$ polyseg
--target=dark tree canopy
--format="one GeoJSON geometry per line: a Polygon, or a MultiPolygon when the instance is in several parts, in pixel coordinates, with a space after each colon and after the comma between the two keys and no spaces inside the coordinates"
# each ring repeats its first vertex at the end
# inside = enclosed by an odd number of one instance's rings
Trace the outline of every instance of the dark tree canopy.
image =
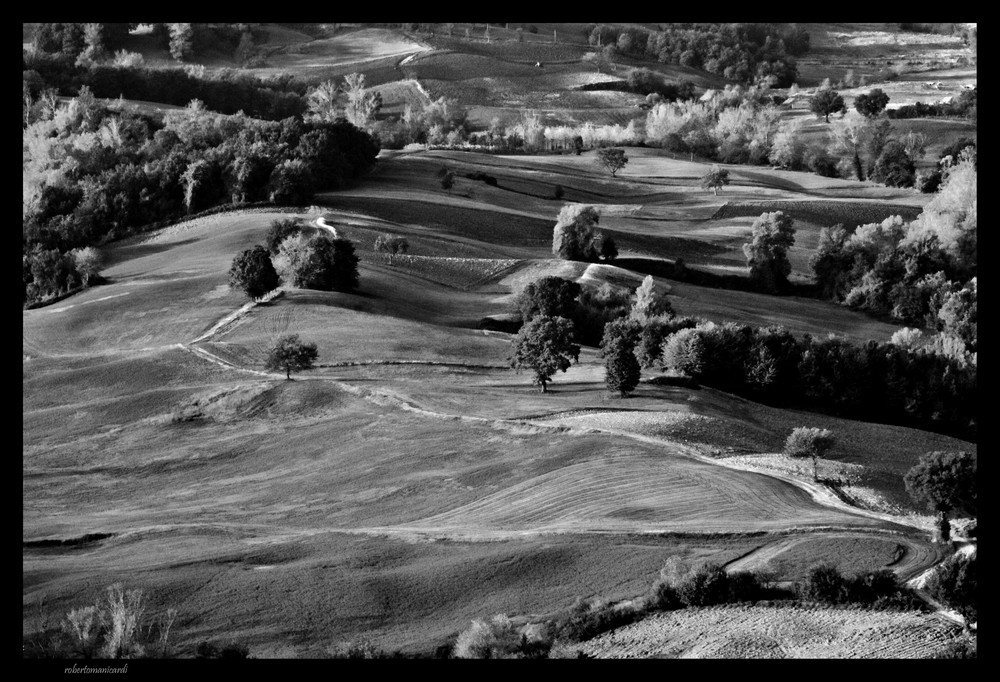
{"type": "Polygon", "coordinates": [[[846,107],[842,96],[834,90],[830,89],[822,89],[814,94],[811,103],[811,109],[814,113],[825,117],[826,122],[829,122],[829,115],[833,113],[842,112],[846,112],[846,107]]]}
{"type": "Polygon", "coordinates": [[[287,237],[300,233],[302,229],[297,219],[293,218],[289,219],[279,220],[272,221],[271,225],[265,238],[265,245],[268,251],[272,254],[276,254],[281,244],[287,237]]]}
{"type": "Polygon", "coordinates": [[[907,491],[916,502],[924,503],[933,511],[949,513],[954,512],[970,516],[977,516],[976,493],[977,454],[965,452],[933,451],[922,456],[919,462],[905,475],[904,480],[907,491]]]}
{"type": "Polygon", "coordinates": [[[729,183],[729,171],[714,165],[701,179],[701,185],[703,189],[712,189],[717,196],[718,190],[729,183]]]}
{"type": "Polygon", "coordinates": [[[605,360],[606,375],[604,379],[609,390],[617,393],[623,398],[633,391],[639,382],[641,370],[635,351],[642,327],[637,321],[626,318],[620,318],[606,324],[601,344],[601,355],[605,360]]]}
{"type": "Polygon", "coordinates": [[[229,272],[230,286],[243,290],[249,297],[255,299],[260,297],[278,286],[279,279],[271,260],[268,250],[262,246],[256,245],[251,249],[245,250],[234,259],[229,272]]]}
{"type": "Polygon", "coordinates": [[[528,284],[517,297],[517,305],[522,318],[526,322],[537,316],[573,318],[576,312],[577,304],[576,300],[582,290],[578,283],[555,276],[547,276],[528,284]]]}
{"type": "Polygon", "coordinates": [[[896,140],[889,140],[883,148],[875,163],[870,175],[870,179],[894,187],[911,187],[915,184],[916,173],[915,164],[907,153],[903,144],[896,140]]]}
{"type": "Polygon", "coordinates": [[[622,148],[604,148],[597,151],[597,163],[602,167],[610,171],[614,178],[617,172],[627,164],[629,160],[622,148]]]}
{"type": "Polygon", "coordinates": [[[553,231],[553,254],[562,259],[596,262],[599,258],[602,245],[603,235],[593,229],[599,223],[599,214],[594,207],[577,204],[568,204],[561,210],[553,231]]]}
{"type": "Polygon", "coordinates": [[[855,100],[855,107],[858,112],[868,118],[873,118],[879,115],[886,107],[889,101],[889,97],[880,88],[875,88],[868,93],[857,96],[855,100]]]}
{"type": "Polygon", "coordinates": [[[528,369],[534,372],[534,383],[541,385],[543,393],[547,391],[546,385],[556,371],[566,371],[574,361],[578,360],[580,348],[574,341],[574,325],[569,319],[559,317],[536,316],[523,326],[512,340],[513,349],[509,361],[514,369],[528,369]]]}
{"type": "Polygon", "coordinates": [[[291,372],[296,372],[311,368],[318,357],[317,347],[315,343],[303,343],[297,334],[281,337],[269,350],[266,365],[267,370],[286,371],[286,379],[290,379],[291,372]]]}

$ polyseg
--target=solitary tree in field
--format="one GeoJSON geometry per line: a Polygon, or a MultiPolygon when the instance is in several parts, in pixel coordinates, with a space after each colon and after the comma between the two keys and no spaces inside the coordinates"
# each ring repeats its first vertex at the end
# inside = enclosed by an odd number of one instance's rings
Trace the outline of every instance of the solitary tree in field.
{"type": "Polygon", "coordinates": [[[385,234],[377,237],[374,244],[374,250],[379,253],[387,253],[389,264],[392,264],[394,255],[401,254],[405,254],[408,250],[409,244],[406,238],[398,235],[385,234]]]}
{"type": "Polygon", "coordinates": [[[531,369],[534,373],[534,383],[541,385],[543,393],[547,392],[547,384],[556,371],[566,371],[579,357],[580,346],[573,342],[574,326],[571,320],[561,317],[536,316],[524,325],[512,340],[513,349],[509,361],[514,369],[531,369]]]}
{"type": "Polygon", "coordinates": [[[977,491],[976,487],[977,467],[977,455],[966,452],[955,452],[933,451],[922,456],[919,461],[904,477],[904,483],[909,494],[917,502],[924,503],[938,514],[938,525],[941,542],[950,541],[950,528],[949,513],[959,512],[969,516],[977,516],[977,491]]]}
{"type": "Polygon", "coordinates": [[[846,107],[842,96],[834,90],[828,88],[826,89],[820,89],[813,97],[811,101],[811,109],[816,115],[824,116],[827,123],[829,123],[829,116],[831,113],[846,112],[846,107]]]}
{"type": "Polygon", "coordinates": [[[867,118],[873,118],[878,116],[886,107],[889,101],[889,97],[880,88],[874,88],[869,93],[859,95],[855,100],[855,109],[867,118]]]}
{"type": "Polygon", "coordinates": [[[270,370],[286,371],[286,379],[290,380],[290,373],[312,368],[318,356],[316,343],[303,343],[297,334],[293,334],[282,337],[269,350],[266,364],[266,368],[270,370]]]}
{"type": "Polygon", "coordinates": [[[450,192],[450,190],[454,184],[454,175],[449,171],[444,174],[441,178],[440,183],[442,188],[450,192]]]}
{"type": "Polygon", "coordinates": [[[623,317],[607,323],[604,329],[600,352],[605,361],[606,374],[605,379],[608,390],[618,392],[623,399],[633,391],[639,382],[641,370],[635,351],[641,329],[640,324],[633,320],[623,317]]]}
{"type": "Polygon", "coordinates": [[[831,449],[835,443],[835,439],[831,431],[824,429],[805,427],[796,427],[787,439],[785,445],[785,453],[794,457],[812,457],[814,480],[818,481],[818,459],[831,449]]]}
{"type": "Polygon", "coordinates": [[[277,287],[279,280],[278,275],[272,263],[268,250],[260,245],[256,245],[251,249],[245,250],[233,260],[229,273],[230,286],[236,289],[241,289],[251,298],[256,299],[277,287]]]}
{"type": "Polygon", "coordinates": [[[619,148],[604,148],[597,151],[597,163],[602,167],[610,171],[613,177],[616,175],[617,171],[624,167],[629,161],[623,149],[619,148]]]}
{"type": "Polygon", "coordinates": [[[750,278],[766,292],[777,292],[788,284],[787,278],[791,271],[791,266],[787,256],[787,250],[794,242],[795,231],[792,218],[780,211],[764,213],[752,224],[752,241],[744,244],[743,249],[750,271],[750,278]]]}
{"type": "Polygon", "coordinates": [[[701,179],[701,185],[703,189],[713,189],[716,196],[717,196],[719,189],[725,185],[729,184],[729,171],[714,165],[701,179]]]}

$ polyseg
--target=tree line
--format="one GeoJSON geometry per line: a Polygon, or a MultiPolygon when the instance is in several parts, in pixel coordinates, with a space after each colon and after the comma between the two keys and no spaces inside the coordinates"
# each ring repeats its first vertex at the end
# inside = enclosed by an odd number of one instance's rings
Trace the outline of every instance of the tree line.
{"type": "Polygon", "coordinates": [[[59,294],[81,282],[73,261],[65,255],[73,249],[90,246],[221,205],[265,202],[288,205],[307,204],[316,190],[340,188],[362,176],[373,166],[379,147],[372,137],[342,118],[329,121],[291,117],[278,121],[264,121],[241,115],[227,116],[208,111],[199,101],[161,116],[140,114],[121,102],[100,101],[85,87],[77,97],[65,103],[50,99],[40,104],[37,116],[23,131],[23,224],[24,304],[30,304],[59,294]]]}

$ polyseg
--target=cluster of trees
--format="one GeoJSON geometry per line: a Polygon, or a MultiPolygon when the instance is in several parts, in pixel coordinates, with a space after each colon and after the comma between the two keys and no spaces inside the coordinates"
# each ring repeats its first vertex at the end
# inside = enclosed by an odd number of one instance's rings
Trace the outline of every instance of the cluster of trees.
{"type": "Polygon", "coordinates": [[[768,80],[779,87],[787,87],[796,80],[797,69],[794,57],[805,53],[809,47],[809,33],[793,24],[774,24],[754,23],[732,24],[710,23],[663,24],[658,32],[636,27],[618,27],[604,24],[588,27],[588,39],[592,46],[637,58],[653,58],[662,63],[670,63],[704,70],[741,83],[754,83],[768,80]]]}
{"type": "MultiPolygon", "coordinates": [[[[227,24],[156,23],[150,25],[151,34],[160,47],[167,49],[176,61],[188,61],[209,51],[218,52],[232,51],[235,57],[245,65],[259,65],[260,61],[253,61],[257,54],[254,48],[254,24],[241,23],[227,24]]],[[[36,25],[31,45],[35,51],[66,56],[83,65],[93,64],[107,59],[117,49],[127,47],[130,41],[130,32],[139,27],[139,23],[41,23],[36,25]]]]}
{"type": "Polygon", "coordinates": [[[295,219],[273,221],[265,238],[265,245],[257,245],[238,254],[230,267],[230,285],[245,292],[250,298],[257,299],[277,287],[280,278],[288,286],[320,290],[350,292],[357,288],[359,282],[358,259],[352,242],[344,238],[331,238],[325,231],[304,231],[295,219]]]}
{"type": "MultiPolygon", "coordinates": [[[[940,333],[928,342],[974,366],[977,347],[977,173],[974,149],[968,149],[959,155],[957,162],[943,165],[943,184],[914,222],[906,223],[897,215],[880,223],[859,226],[853,233],[838,225],[821,230],[818,248],[811,261],[821,295],[873,314],[890,316],[905,323],[928,328],[940,333]]],[[[910,344],[915,340],[911,334],[907,339],[910,344]]]]}
{"type": "Polygon", "coordinates": [[[600,216],[595,207],[581,204],[567,204],[560,211],[553,233],[553,242],[552,251],[555,256],[561,259],[591,262],[612,261],[617,257],[618,252],[614,239],[596,231],[594,227],[598,224],[600,216]]]}
{"type": "Polygon", "coordinates": [[[660,347],[665,336],[683,326],[697,324],[693,319],[675,317],[667,296],[656,290],[652,276],[647,277],[635,291],[619,290],[606,283],[599,288],[587,287],[559,277],[548,276],[531,283],[517,296],[516,305],[524,324],[513,342],[512,366],[537,371],[536,382],[542,385],[558,370],[565,371],[579,355],[579,343],[598,345],[606,364],[606,383],[610,391],[625,398],[639,383],[641,368],[653,366],[660,357],[660,347]]]}
{"type": "Polygon", "coordinates": [[[707,100],[670,102],[657,104],[651,108],[645,119],[645,143],[679,153],[687,153],[728,163],[767,164],[772,153],[780,126],[781,113],[768,85],[747,87],[731,86],[716,92],[707,100]]]}
{"type": "Polygon", "coordinates": [[[902,106],[887,112],[888,118],[901,119],[931,117],[951,117],[977,119],[977,87],[963,92],[950,102],[945,102],[930,104],[919,102],[909,105],[902,106]]]}
{"type": "Polygon", "coordinates": [[[920,601],[908,589],[900,584],[895,573],[889,569],[881,569],[874,571],[859,571],[849,576],[842,575],[836,564],[825,562],[810,567],[804,579],[795,584],[795,589],[801,599],[829,604],[859,604],[871,608],[913,608],[920,601]]]}
{"type": "Polygon", "coordinates": [[[793,218],[780,211],[764,213],[754,221],[751,230],[751,241],[743,245],[743,250],[747,260],[751,282],[762,291],[769,293],[777,293],[787,289],[791,265],[787,257],[787,250],[793,245],[795,232],[793,218]]]}
{"type": "Polygon", "coordinates": [[[205,69],[192,67],[163,69],[146,68],[140,60],[131,60],[123,53],[112,63],[77,64],[63,54],[31,53],[25,52],[23,56],[23,93],[36,101],[46,89],[53,88],[61,96],[75,96],[85,85],[97,98],[123,98],[183,106],[196,99],[204,102],[207,108],[220,113],[235,114],[241,111],[255,118],[279,120],[292,116],[301,116],[307,109],[307,85],[289,74],[276,75],[262,78],[228,67],[206,75],[205,69]]]}
{"type": "Polygon", "coordinates": [[[664,341],[660,364],[663,369],[692,378],[704,384],[769,404],[794,406],[851,418],[914,426],[975,441],[977,428],[976,367],[928,349],[871,341],[859,345],[834,336],[821,339],[806,335],[801,340],[779,326],[755,328],[745,324],[704,322],[672,333],[664,341]]]}
{"type": "Polygon", "coordinates": [[[342,119],[329,122],[290,117],[281,121],[262,121],[242,115],[227,116],[210,112],[199,102],[161,116],[141,114],[120,102],[99,101],[85,86],[78,96],[63,104],[53,97],[43,97],[23,135],[23,220],[24,304],[30,304],[56,295],[84,279],[84,273],[74,274],[75,259],[65,257],[69,251],[127,235],[138,229],[229,203],[267,202],[300,205],[309,201],[317,189],[337,189],[366,173],[373,165],[379,148],[371,136],[342,119]]]}
{"type": "MultiPolygon", "coordinates": [[[[380,102],[375,93],[362,89],[354,95],[358,105],[357,112],[368,121],[368,128],[379,140],[383,148],[400,149],[411,143],[438,145],[463,145],[470,140],[470,125],[467,112],[456,100],[442,96],[430,102],[421,109],[406,103],[401,117],[376,119],[380,102]]],[[[502,128],[497,120],[487,133],[482,133],[479,137],[500,141],[502,128]]]]}

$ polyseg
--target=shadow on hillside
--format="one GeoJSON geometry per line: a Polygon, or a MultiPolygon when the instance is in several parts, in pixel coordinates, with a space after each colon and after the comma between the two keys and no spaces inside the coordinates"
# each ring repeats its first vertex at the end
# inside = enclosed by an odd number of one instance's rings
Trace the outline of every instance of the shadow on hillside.
{"type": "Polygon", "coordinates": [[[200,240],[196,238],[190,238],[181,241],[166,243],[156,243],[158,244],[145,243],[122,246],[109,253],[107,262],[105,268],[109,267],[124,261],[156,254],[161,253],[182,246],[195,243],[200,240]]]}
{"type": "Polygon", "coordinates": [[[614,265],[634,272],[712,288],[743,291],[753,293],[812,298],[816,297],[815,285],[790,283],[785,290],[777,293],[762,291],[747,277],[736,275],[720,275],[689,267],[679,259],[673,263],[665,260],[645,258],[618,258],[613,261],[614,265]]]}

